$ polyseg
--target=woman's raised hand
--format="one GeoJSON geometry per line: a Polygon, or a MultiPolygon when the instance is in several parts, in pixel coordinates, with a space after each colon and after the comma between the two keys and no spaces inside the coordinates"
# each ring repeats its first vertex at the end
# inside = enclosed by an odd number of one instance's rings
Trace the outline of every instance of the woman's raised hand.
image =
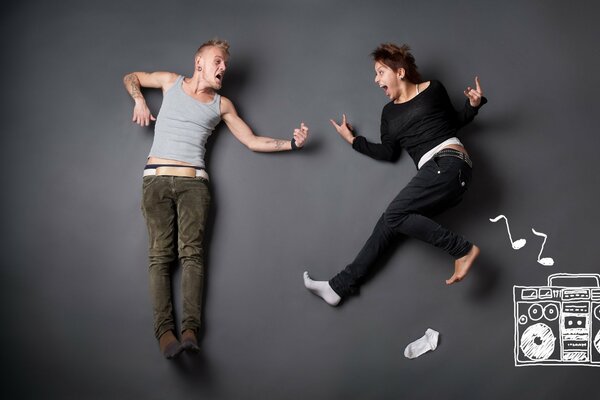
{"type": "Polygon", "coordinates": [[[477,107],[480,105],[483,94],[482,88],[481,88],[479,79],[476,75],[475,80],[475,89],[469,86],[464,92],[464,94],[468,97],[470,105],[473,107],[477,107]]]}
{"type": "Polygon", "coordinates": [[[346,116],[347,115],[343,114],[342,122],[338,125],[332,118],[330,121],[340,136],[349,143],[352,144],[355,137],[354,138],[353,130],[352,126],[348,123],[347,124],[346,116]]]}

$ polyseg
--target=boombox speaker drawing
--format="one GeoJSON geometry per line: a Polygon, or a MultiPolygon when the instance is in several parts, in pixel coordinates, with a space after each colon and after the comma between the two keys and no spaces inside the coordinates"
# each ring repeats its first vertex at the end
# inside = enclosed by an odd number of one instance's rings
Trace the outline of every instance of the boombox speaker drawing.
{"type": "Polygon", "coordinates": [[[532,287],[514,286],[515,342],[514,354],[515,358],[515,366],[565,366],[569,365],[599,367],[600,363],[600,274],[577,274],[557,273],[549,276],[547,286],[532,287]]]}

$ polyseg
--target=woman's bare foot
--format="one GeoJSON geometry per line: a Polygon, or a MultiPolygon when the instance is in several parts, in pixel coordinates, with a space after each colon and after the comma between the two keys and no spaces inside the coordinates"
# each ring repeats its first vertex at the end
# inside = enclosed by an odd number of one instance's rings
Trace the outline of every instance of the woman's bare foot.
{"type": "Polygon", "coordinates": [[[479,255],[480,249],[474,244],[470,251],[464,256],[456,260],[455,261],[455,271],[450,279],[446,280],[446,284],[449,285],[462,280],[466,276],[474,261],[479,255]]]}

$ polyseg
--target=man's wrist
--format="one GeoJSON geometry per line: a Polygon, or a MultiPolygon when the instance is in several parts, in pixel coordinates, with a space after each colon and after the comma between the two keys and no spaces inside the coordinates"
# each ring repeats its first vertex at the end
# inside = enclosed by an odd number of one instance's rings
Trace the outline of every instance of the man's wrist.
{"type": "Polygon", "coordinates": [[[291,150],[293,151],[300,150],[302,147],[297,146],[295,139],[296,138],[292,138],[291,143],[290,141],[291,145],[291,150]]]}

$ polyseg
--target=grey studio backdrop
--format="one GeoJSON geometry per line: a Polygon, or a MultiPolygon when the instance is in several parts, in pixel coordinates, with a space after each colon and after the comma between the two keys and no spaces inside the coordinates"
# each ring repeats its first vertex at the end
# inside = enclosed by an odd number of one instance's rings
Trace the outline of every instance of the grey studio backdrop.
{"type": "MultiPolygon", "coordinates": [[[[0,28],[3,85],[1,150],[3,167],[1,300],[2,320],[2,397],[9,399],[529,399],[593,398],[599,392],[598,367],[515,367],[514,362],[513,285],[544,286],[550,273],[599,273],[597,183],[599,138],[597,125],[600,58],[597,45],[599,7],[588,2],[386,1],[218,1],[14,1],[2,6],[0,28]],[[233,100],[242,116],[258,134],[288,139],[302,120],[310,126],[310,142],[302,153],[258,154],[245,149],[222,124],[210,140],[208,163],[214,202],[209,226],[204,321],[200,356],[164,361],[154,340],[147,277],[147,234],[140,207],[142,169],[152,141],[153,127],[142,128],[131,123],[133,104],[121,85],[125,72],[164,70],[191,75],[194,52],[200,43],[217,35],[230,41],[232,56],[222,93],[233,100]],[[353,259],[387,204],[416,172],[405,152],[396,163],[379,163],[353,151],[334,131],[328,120],[346,113],[358,132],[377,142],[380,112],[387,100],[375,83],[369,51],[382,42],[410,43],[424,78],[443,81],[456,107],[463,106],[463,89],[479,75],[489,103],[461,136],[475,163],[473,184],[463,203],[438,220],[475,241],[483,253],[466,281],[448,288],[443,281],[452,274],[452,261],[447,255],[416,240],[400,241],[358,296],[333,309],[303,288],[301,274],[307,268],[316,279],[327,279],[353,259]],[[403,348],[430,327],[442,333],[438,349],[412,361],[403,357],[403,348]],[[504,224],[488,222],[500,213],[509,217],[513,238],[527,238],[528,244],[519,251],[512,250],[504,224]],[[542,239],[531,234],[532,227],[549,235],[543,255],[555,259],[553,268],[536,263],[542,239]]],[[[145,93],[155,116],[163,99],[157,90],[145,93]]]]}

